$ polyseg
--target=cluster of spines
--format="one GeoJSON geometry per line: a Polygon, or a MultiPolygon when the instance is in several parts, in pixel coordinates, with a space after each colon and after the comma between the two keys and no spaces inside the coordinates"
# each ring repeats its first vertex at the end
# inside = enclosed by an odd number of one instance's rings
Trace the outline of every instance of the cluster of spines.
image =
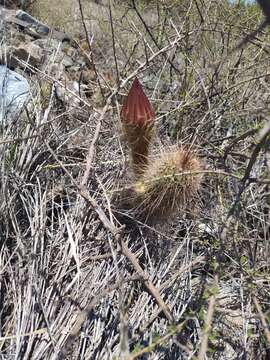
{"type": "Polygon", "coordinates": [[[188,208],[199,189],[201,180],[201,163],[197,156],[189,149],[173,147],[152,160],[140,179],[135,185],[135,196],[133,201],[137,215],[142,219],[149,222],[163,221],[174,215],[175,213],[180,212],[188,208]]]}

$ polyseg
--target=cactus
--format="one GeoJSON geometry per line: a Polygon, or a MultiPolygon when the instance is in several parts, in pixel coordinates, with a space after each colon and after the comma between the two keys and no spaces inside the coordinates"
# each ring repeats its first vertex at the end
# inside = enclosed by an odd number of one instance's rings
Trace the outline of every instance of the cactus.
{"type": "Polygon", "coordinates": [[[194,199],[199,189],[202,177],[202,165],[200,160],[191,149],[172,147],[155,157],[149,161],[149,147],[153,139],[154,129],[154,111],[137,78],[135,78],[127,97],[124,102],[121,112],[121,118],[126,139],[131,152],[132,167],[136,176],[134,184],[121,192],[121,207],[129,210],[133,208],[136,218],[151,224],[167,220],[180,210],[187,210],[194,199]]]}
{"type": "Polygon", "coordinates": [[[138,218],[149,223],[161,222],[170,218],[178,211],[187,209],[196,195],[200,186],[202,175],[200,172],[202,168],[201,162],[194,152],[188,149],[182,148],[174,148],[169,151],[165,152],[151,162],[141,177],[136,183],[133,190],[133,204],[136,216],[138,218]]]}
{"type": "Polygon", "coordinates": [[[125,100],[120,114],[123,126],[125,137],[131,151],[131,160],[134,173],[138,176],[142,174],[148,163],[149,146],[153,138],[154,130],[154,111],[147,97],[144,93],[141,85],[138,79],[136,77],[125,100]]]}

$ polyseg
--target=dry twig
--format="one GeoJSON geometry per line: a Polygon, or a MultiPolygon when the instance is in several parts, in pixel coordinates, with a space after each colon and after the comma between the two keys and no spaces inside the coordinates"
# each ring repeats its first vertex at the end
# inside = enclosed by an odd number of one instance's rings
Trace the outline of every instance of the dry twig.
{"type": "Polygon", "coordinates": [[[259,317],[263,328],[264,333],[268,343],[269,346],[270,344],[270,335],[269,324],[267,324],[267,321],[263,312],[261,306],[258,301],[256,297],[254,295],[253,297],[253,302],[258,312],[259,317]]]}
{"type": "MultiPolygon", "coordinates": [[[[212,324],[216,299],[216,288],[214,288],[214,293],[210,296],[209,301],[208,308],[207,312],[204,326],[203,335],[201,342],[201,344],[198,356],[198,360],[204,360],[208,347],[208,341],[210,333],[212,328],[212,324]]],[[[218,283],[218,279],[217,275],[215,275],[214,280],[214,286],[217,287],[218,283]]]]}

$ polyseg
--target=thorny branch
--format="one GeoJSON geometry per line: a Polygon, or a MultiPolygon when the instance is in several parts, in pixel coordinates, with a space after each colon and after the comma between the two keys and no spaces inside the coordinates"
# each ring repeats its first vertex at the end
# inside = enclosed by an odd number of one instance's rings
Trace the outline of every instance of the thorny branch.
{"type": "Polygon", "coordinates": [[[214,64],[214,67],[219,66],[219,65],[224,63],[234,52],[241,49],[248,43],[255,39],[257,34],[263,31],[270,23],[270,5],[268,0],[257,0],[257,1],[263,12],[265,16],[265,18],[260,24],[254,31],[250,33],[243,39],[220,61],[216,64],[214,64]]]}
{"type": "Polygon", "coordinates": [[[111,0],[109,0],[109,13],[111,29],[112,38],[113,48],[113,53],[115,65],[117,81],[117,87],[119,86],[120,82],[120,78],[119,74],[118,63],[116,53],[115,39],[114,28],[112,15],[112,11],[111,0]]]}
{"type": "Polygon", "coordinates": [[[261,131],[258,138],[257,143],[252,153],[244,174],[243,179],[242,177],[240,188],[233,204],[227,215],[227,220],[233,215],[237,208],[237,206],[241,199],[242,194],[249,185],[251,183],[250,174],[259,154],[265,145],[265,144],[269,142],[270,128],[270,121],[268,121],[268,122],[265,126],[261,131]]]}
{"type": "MultiPolygon", "coordinates": [[[[142,16],[138,10],[136,5],[135,0],[132,0],[133,7],[137,15],[141,21],[147,32],[151,38],[158,50],[161,50],[161,48],[157,42],[155,38],[147,25],[142,16]]],[[[166,61],[168,61],[172,68],[179,74],[181,74],[181,73],[177,67],[176,69],[176,67],[170,59],[166,57],[166,61]]],[[[148,58],[147,61],[148,63],[148,58]]]]}
{"type": "Polygon", "coordinates": [[[80,11],[81,18],[83,25],[83,26],[85,33],[86,39],[90,54],[91,64],[95,73],[98,84],[101,94],[104,100],[104,92],[100,82],[99,75],[97,71],[94,59],[94,57],[92,49],[88,32],[85,21],[82,7],[81,0],[78,0],[79,7],[80,11]]]}
{"type": "Polygon", "coordinates": [[[253,302],[258,312],[259,317],[262,325],[265,336],[267,340],[269,347],[270,345],[270,335],[269,324],[267,324],[267,321],[265,316],[262,310],[261,306],[258,301],[256,297],[254,295],[253,298],[253,302]]]}
{"type": "MultiPolygon", "coordinates": [[[[216,288],[214,288],[213,293],[210,297],[209,300],[208,308],[206,316],[201,344],[198,356],[198,360],[204,360],[208,347],[208,341],[210,334],[211,331],[213,318],[215,305],[216,299],[216,288]]],[[[218,278],[217,273],[214,278],[214,286],[217,287],[218,283],[218,278]]]]}
{"type": "MultiPolygon", "coordinates": [[[[170,323],[173,323],[174,319],[170,310],[163,300],[158,290],[149,279],[149,275],[144,271],[142,269],[136,257],[129,249],[127,244],[123,240],[121,233],[121,229],[116,227],[111,222],[108,218],[105,213],[102,209],[97,203],[94,198],[90,196],[85,186],[78,185],[66,168],[62,162],[60,161],[55,153],[51,148],[47,142],[46,144],[48,149],[70,179],[79,192],[80,195],[90,204],[93,209],[97,214],[104,227],[111,232],[115,239],[116,243],[120,243],[123,254],[127,257],[134,267],[137,272],[144,278],[144,284],[145,286],[155,299],[160,307],[161,307],[165,315],[170,323]]],[[[88,172],[88,169],[85,170],[88,172]]]]}

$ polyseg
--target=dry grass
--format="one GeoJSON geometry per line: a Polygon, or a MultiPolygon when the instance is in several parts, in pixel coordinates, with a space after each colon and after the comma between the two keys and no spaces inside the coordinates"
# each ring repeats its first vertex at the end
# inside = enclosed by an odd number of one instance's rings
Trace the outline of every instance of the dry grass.
{"type": "MultiPolygon", "coordinates": [[[[269,256],[270,206],[269,183],[270,177],[269,130],[269,29],[261,32],[241,50],[231,53],[236,44],[257,27],[261,17],[259,9],[252,7],[231,7],[223,1],[171,1],[138,6],[137,13],[128,3],[114,4],[112,14],[115,44],[113,49],[108,7],[96,5],[105,17],[98,26],[103,26],[103,33],[93,31],[93,56],[106,99],[101,99],[97,81],[91,83],[91,96],[83,99],[83,103],[73,107],[59,103],[52,92],[44,104],[38,96],[37,80],[51,82],[47,75],[38,73],[33,77],[33,102],[30,110],[1,130],[0,147],[1,180],[0,187],[0,319],[1,323],[0,354],[5,359],[82,359],[189,359],[193,358],[224,359],[266,359],[269,354],[269,256]],[[154,152],[165,144],[195,144],[206,169],[197,217],[184,214],[162,226],[148,227],[134,219],[131,212],[119,216],[114,201],[116,188],[129,186],[133,180],[126,162],[126,149],[122,147],[119,132],[119,106],[131,80],[138,73],[156,110],[156,121],[159,132],[154,152]],[[120,89],[116,88],[115,57],[120,75],[120,89]],[[141,270],[125,248],[127,244],[141,266],[141,270]],[[160,308],[159,294],[167,307],[160,308]],[[140,15],[145,19],[146,28],[140,19],[140,15]],[[82,324],[77,331],[73,325],[82,324]]],[[[61,3],[41,1],[38,5],[43,4],[56,15],[61,3]]],[[[69,2],[79,18],[77,2],[69,2]]],[[[63,4],[61,14],[71,11],[63,4]]],[[[100,14],[92,12],[90,22],[100,14]]]]}

